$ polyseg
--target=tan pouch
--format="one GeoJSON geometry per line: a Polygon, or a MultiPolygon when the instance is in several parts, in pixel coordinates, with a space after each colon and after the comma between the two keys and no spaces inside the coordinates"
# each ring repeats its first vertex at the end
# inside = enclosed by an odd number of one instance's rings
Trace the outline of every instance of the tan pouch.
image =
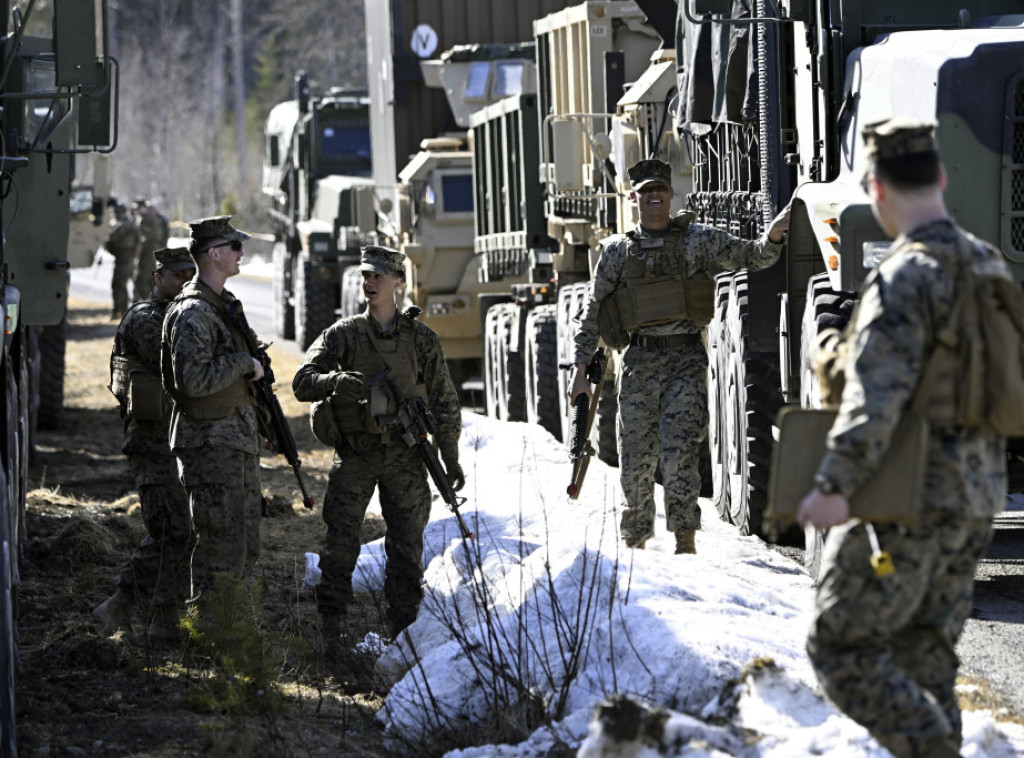
{"type": "MultiPolygon", "coordinates": [[[[917,520],[921,507],[928,452],[929,432],[928,424],[920,414],[906,410],[899,420],[880,468],[850,499],[851,516],[867,521],[882,522],[907,522],[917,520]]],[[[766,518],[784,526],[794,522],[800,502],[814,489],[817,470],[826,451],[826,439],[837,415],[835,410],[800,408],[791,405],[779,413],[779,439],[773,451],[766,518]]]]}

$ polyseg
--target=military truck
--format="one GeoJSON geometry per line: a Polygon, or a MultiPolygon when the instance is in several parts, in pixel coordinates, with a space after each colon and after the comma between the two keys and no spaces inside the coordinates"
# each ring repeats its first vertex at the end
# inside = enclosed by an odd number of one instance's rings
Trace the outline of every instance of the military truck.
{"type": "Polygon", "coordinates": [[[941,0],[885,6],[864,2],[801,1],[788,3],[788,12],[770,0],[759,0],[745,13],[729,0],[692,0],[679,6],[677,127],[694,161],[693,189],[686,202],[702,221],[752,238],[780,208],[793,198],[791,226],[782,261],[767,270],[723,275],[716,280],[717,308],[707,336],[710,354],[711,446],[716,503],[723,517],[752,533],[761,533],[776,414],[785,402],[814,406],[818,401],[810,360],[819,330],[844,324],[866,277],[887,252],[888,241],[873,218],[861,181],[867,165],[860,133],[864,125],[894,116],[934,119],[950,182],[945,194],[948,210],[970,231],[1000,246],[1017,278],[1024,278],[1024,205],[1021,201],[1024,121],[1024,22],[1018,3],[980,0],[965,10],[962,3],[941,0]]]}
{"type": "Polygon", "coordinates": [[[374,214],[371,194],[359,190],[370,185],[371,161],[368,96],[365,90],[331,89],[321,97],[312,97],[306,74],[298,72],[295,78],[295,99],[276,104],[266,120],[263,185],[275,238],[273,249],[273,317],[275,334],[285,339],[295,339],[303,350],[336,318],[341,302],[343,271],[358,262],[360,247],[373,240],[374,214]]]}
{"type": "MultiPolygon", "coordinates": [[[[74,156],[96,150],[112,150],[116,140],[116,114],[117,68],[106,54],[106,1],[64,0],[45,18],[31,10],[16,10],[11,2],[0,2],[2,15],[0,93],[3,100],[0,128],[3,137],[0,173],[7,190],[0,199],[0,302],[6,321],[0,364],[4,410],[0,447],[0,733],[0,754],[17,756],[15,681],[18,665],[17,624],[20,565],[25,539],[25,503],[33,428],[39,412],[39,375],[56,370],[39,349],[46,333],[64,321],[69,286],[68,239],[74,156]],[[52,38],[33,37],[27,31],[36,28],[52,29],[52,38]]],[[[62,374],[63,349],[60,341],[60,370],[62,374]]]]}
{"type": "MultiPolygon", "coordinates": [[[[521,4],[466,1],[439,4],[404,0],[366,0],[366,17],[371,100],[380,106],[371,110],[374,191],[378,238],[408,254],[406,299],[423,310],[421,318],[440,334],[453,377],[471,403],[483,367],[482,313],[488,297],[509,300],[508,286],[482,279],[474,249],[473,163],[468,138],[469,119],[474,112],[508,96],[531,91],[535,80],[532,46],[519,43],[529,38],[534,9],[546,12],[566,5],[552,0],[521,4]]],[[[359,279],[349,279],[342,300],[354,303],[359,279]]]]}
{"type": "MultiPolygon", "coordinates": [[[[484,282],[505,284],[512,296],[508,302],[488,302],[485,326],[485,394],[488,413],[509,420],[526,420],[541,424],[559,439],[567,439],[569,418],[566,394],[568,373],[557,368],[572,358],[573,317],[579,312],[603,238],[635,225],[634,209],[626,198],[625,169],[641,157],[675,158],[675,143],[670,121],[666,121],[668,92],[663,71],[674,71],[673,47],[674,3],[590,1],[542,16],[533,23],[538,78],[537,93],[505,100],[472,116],[477,224],[475,248],[484,282]],[[628,94],[629,107],[612,130],[619,103],[628,94]],[[651,79],[652,58],[658,75],[651,79]]],[[[616,463],[614,364],[600,399],[595,446],[603,461],[616,463]]],[[[683,190],[687,185],[685,161],[672,161],[678,168],[673,184],[683,190]]]]}

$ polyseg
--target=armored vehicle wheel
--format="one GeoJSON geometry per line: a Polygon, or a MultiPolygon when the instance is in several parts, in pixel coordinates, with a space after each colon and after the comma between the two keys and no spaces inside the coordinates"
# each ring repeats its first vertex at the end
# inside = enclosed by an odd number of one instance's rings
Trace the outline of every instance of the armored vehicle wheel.
{"type": "Polygon", "coordinates": [[[2,637],[0,641],[0,752],[4,755],[16,755],[16,727],[15,682],[18,665],[16,619],[16,587],[13,570],[16,553],[11,539],[8,515],[10,506],[6,474],[0,466],[0,633],[2,637]]]}
{"type": "Polygon", "coordinates": [[[749,348],[747,297],[747,276],[744,271],[734,275],[730,288],[726,331],[728,364],[726,418],[727,454],[730,496],[730,519],[743,533],[763,536],[762,522],[767,503],[774,421],[783,401],[779,390],[778,355],[752,352],[749,348]]]}
{"type": "Polygon", "coordinates": [[[272,253],[273,273],[272,291],[273,303],[273,324],[274,332],[279,338],[289,340],[294,338],[295,313],[292,298],[292,273],[291,256],[288,252],[285,243],[281,241],[274,244],[272,253]]]}
{"type": "MultiPolygon", "coordinates": [[[[576,318],[582,307],[587,293],[587,283],[577,283],[561,287],[558,292],[557,315],[557,352],[559,364],[572,364],[575,356],[575,348],[574,339],[577,328],[576,318]]],[[[569,385],[573,378],[574,369],[558,371],[558,384],[559,420],[561,431],[561,440],[566,441],[571,440],[571,416],[568,395],[569,385]]]]}
{"type": "Polygon", "coordinates": [[[362,296],[362,275],[358,265],[353,265],[344,269],[341,278],[340,317],[344,318],[360,314],[365,308],[365,302],[362,296]]]}
{"type": "Polygon", "coordinates": [[[730,496],[729,479],[727,475],[726,434],[726,389],[728,384],[726,380],[727,354],[725,333],[726,329],[726,313],[729,291],[733,275],[728,274],[717,277],[715,288],[715,309],[713,318],[707,328],[707,342],[709,359],[708,380],[708,399],[710,416],[708,434],[709,460],[709,471],[713,493],[712,497],[721,518],[725,521],[730,521],[730,496]]]}
{"type": "Polygon", "coordinates": [[[506,303],[494,307],[498,308],[497,361],[499,371],[498,416],[507,421],[526,421],[525,394],[525,365],[522,334],[518,340],[519,350],[512,351],[513,330],[520,328],[516,304],[506,303]]]}
{"type": "Polygon", "coordinates": [[[817,339],[821,332],[828,328],[844,329],[850,318],[855,302],[854,296],[850,293],[832,291],[827,272],[813,276],[808,282],[807,297],[801,323],[801,380],[800,395],[802,407],[820,407],[821,403],[819,382],[815,372],[813,363],[817,346],[817,339]]]}
{"type": "Polygon", "coordinates": [[[58,325],[38,327],[38,345],[40,360],[39,374],[37,424],[40,429],[52,430],[60,428],[64,420],[64,384],[66,337],[66,316],[58,325]]]}
{"type": "Polygon", "coordinates": [[[560,408],[557,357],[557,305],[537,306],[527,318],[525,368],[526,416],[529,423],[538,424],[546,429],[561,442],[562,427],[558,413],[560,408]]]}
{"type": "MultiPolygon", "coordinates": [[[[801,323],[801,383],[800,394],[802,407],[821,407],[820,385],[813,365],[818,335],[826,328],[845,329],[856,301],[851,293],[833,291],[826,272],[813,276],[808,282],[807,297],[801,323]]],[[[812,578],[817,579],[819,574],[825,533],[817,530],[809,530],[804,532],[805,567],[812,578]]]]}
{"type": "Polygon", "coordinates": [[[500,313],[499,306],[495,305],[488,309],[485,316],[484,335],[484,390],[486,415],[497,419],[499,411],[498,399],[501,387],[500,366],[498,358],[499,350],[498,346],[499,332],[498,326],[500,313]]]}
{"type": "Polygon", "coordinates": [[[335,312],[339,295],[339,286],[334,271],[330,268],[331,264],[318,263],[316,260],[298,259],[293,279],[294,289],[295,340],[302,350],[306,350],[315,339],[336,320],[335,312]]]}

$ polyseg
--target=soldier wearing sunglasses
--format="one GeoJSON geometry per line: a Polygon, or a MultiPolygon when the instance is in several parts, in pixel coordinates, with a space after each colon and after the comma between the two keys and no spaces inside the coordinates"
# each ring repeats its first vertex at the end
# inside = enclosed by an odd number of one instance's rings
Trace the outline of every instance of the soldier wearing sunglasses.
{"type": "Polygon", "coordinates": [[[189,497],[197,540],[192,563],[195,590],[200,594],[212,588],[217,575],[226,574],[240,579],[249,578],[260,551],[261,484],[259,469],[260,437],[250,382],[263,377],[263,365],[249,354],[229,310],[242,306],[225,286],[226,279],[239,274],[244,242],[251,236],[231,226],[229,215],[191,221],[190,255],[196,263],[197,275],[169,306],[163,325],[161,366],[164,385],[174,400],[170,429],[170,445],[178,460],[179,473],[189,497]]]}

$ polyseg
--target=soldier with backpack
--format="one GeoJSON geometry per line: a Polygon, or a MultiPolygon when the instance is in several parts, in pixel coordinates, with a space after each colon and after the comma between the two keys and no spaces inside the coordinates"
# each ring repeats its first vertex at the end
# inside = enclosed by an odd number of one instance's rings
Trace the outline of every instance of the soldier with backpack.
{"type": "MultiPolygon", "coordinates": [[[[949,333],[959,295],[976,280],[1010,280],[1008,269],[998,250],[967,235],[948,214],[942,198],[947,179],[940,163],[933,124],[895,119],[867,126],[862,137],[871,164],[864,181],[876,217],[885,232],[895,239],[889,256],[867,280],[861,301],[847,330],[843,388],[839,408],[816,479],[816,488],[799,504],[799,523],[829,529],[807,650],[823,689],[840,709],[863,726],[897,758],[957,756],[962,737],[961,719],[954,690],[958,661],[954,648],[971,608],[975,569],[992,536],[992,518],[1005,505],[1005,437],[986,423],[957,412],[958,371],[947,371],[936,381],[921,379],[934,354],[958,335],[949,333]],[[877,471],[903,410],[920,407],[931,425],[922,500],[917,520],[907,523],[866,523],[849,517],[849,497],[877,471]],[[884,553],[891,557],[891,569],[871,559],[884,553]],[[926,403],[916,402],[921,391],[927,393],[926,403]]],[[[1020,362],[1019,338],[1016,353],[1004,354],[1003,359],[1020,362]]]]}
{"type": "Polygon", "coordinates": [[[143,520],[148,532],[115,579],[116,592],[92,612],[105,633],[130,628],[131,607],[145,601],[151,608],[154,623],[149,625],[151,636],[158,636],[174,626],[167,622],[191,595],[191,572],[192,524],[187,495],[179,480],[176,459],[167,443],[171,407],[160,380],[161,329],[168,305],[195,273],[195,265],[186,248],[163,249],[153,252],[155,271],[151,276],[152,290],[150,298],[132,306],[117,328],[111,358],[111,390],[118,401],[125,428],[123,448],[138,490],[143,520]]]}

